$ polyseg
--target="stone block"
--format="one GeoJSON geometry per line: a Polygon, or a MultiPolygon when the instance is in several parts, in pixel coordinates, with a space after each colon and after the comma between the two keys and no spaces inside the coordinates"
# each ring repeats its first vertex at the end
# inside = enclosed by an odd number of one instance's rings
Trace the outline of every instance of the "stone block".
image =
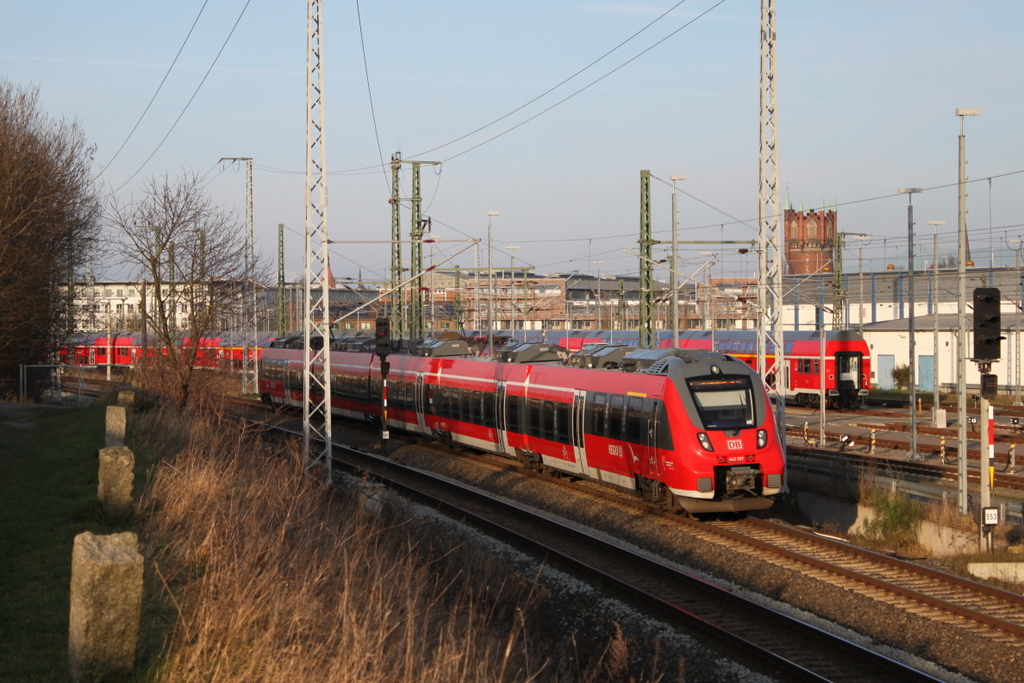
{"type": "Polygon", "coordinates": [[[102,536],[84,532],[75,537],[72,562],[68,665],[72,683],[95,683],[128,673],[133,669],[139,628],[143,587],[143,557],[138,553],[136,534],[129,532],[102,536]]]}
{"type": "Polygon", "coordinates": [[[134,454],[126,445],[99,449],[99,474],[98,495],[101,501],[105,516],[112,518],[124,517],[131,514],[134,477],[134,454]]]}
{"type": "Polygon", "coordinates": [[[105,447],[112,447],[120,446],[124,444],[126,425],[126,411],[124,406],[107,406],[106,415],[106,430],[105,447]]]}
{"type": "Polygon", "coordinates": [[[127,407],[132,406],[135,401],[135,392],[126,390],[127,391],[120,391],[118,394],[118,406],[127,407]]]}

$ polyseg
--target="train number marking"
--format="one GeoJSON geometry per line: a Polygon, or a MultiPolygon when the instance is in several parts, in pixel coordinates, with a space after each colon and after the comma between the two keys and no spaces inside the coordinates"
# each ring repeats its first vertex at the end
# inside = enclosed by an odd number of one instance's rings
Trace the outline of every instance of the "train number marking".
{"type": "Polygon", "coordinates": [[[727,442],[727,448],[731,450],[738,450],[743,448],[743,444],[742,440],[738,439],[728,439],[727,442]]]}
{"type": "Polygon", "coordinates": [[[623,457],[623,450],[622,446],[616,445],[609,445],[608,448],[609,454],[615,457],[623,457]]]}

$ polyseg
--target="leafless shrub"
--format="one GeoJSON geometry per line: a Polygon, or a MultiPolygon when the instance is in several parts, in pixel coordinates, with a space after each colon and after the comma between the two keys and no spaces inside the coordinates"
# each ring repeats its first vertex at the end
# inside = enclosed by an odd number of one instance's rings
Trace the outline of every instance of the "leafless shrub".
{"type": "Polygon", "coordinates": [[[240,312],[243,288],[254,284],[246,281],[244,243],[235,217],[213,204],[204,186],[202,176],[187,174],[178,179],[153,178],[146,184],[138,201],[125,203],[114,201],[109,208],[107,217],[120,234],[119,253],[124,262],[133,268],[133,277],[144,281],[145,302],[140,308],[144,324],[159,348],[154,361],[170,370],[177,379],[177,399],[184,405],[189,402],[194,380],[203,371],[196,368],[201,339],[218,330],[231,329],[230,320],[240,312]]]}

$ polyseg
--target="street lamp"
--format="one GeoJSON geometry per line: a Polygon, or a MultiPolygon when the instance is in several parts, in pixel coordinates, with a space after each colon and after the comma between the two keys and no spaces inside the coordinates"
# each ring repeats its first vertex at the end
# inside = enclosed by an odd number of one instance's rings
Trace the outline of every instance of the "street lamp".
{"type": "Polygon", "coordinates": [[[488,221],[488,287],[489,291],[488,304],[488,353],[493,358],[493,334],[494,324],[493,317],[494,295],[493,281],[492,246],[492,218],[501,214],[497,211],[487,211],[488,221]]]}
{"type": "Polygon", "coordinates": [[[514,260],[515,250],[519,249],[519,246],[510,245],[506,245],[506,249],[510,251],[510,281],[509,285],[510,295],[510,326],[513,343],[515,340],[515,294],[514,271],[514,260]]]}
{"type": "Polygon", "coordinates": [[[967,399],[966,376],[967,351],[966,332],[966,263],[968,259],[967,229],[966,222],[966,146],[964,134],[964,116],[980,116],[981,108],[957,108],[954,114],[960,118],[960,134],[958,140],[958,321],[957,387],[958,422],[958,503],[962,514],[968,514],[967,483],[967,450],[966,405],[967,399]]]}
{"type": "Polygon", "coordinates": [[[595,318],[595,330],[598,331],[601,329],[601,305],[602,301],[601,284],[601,278],[600,269],[601,265],[605,263],[603,260],[596,260],[592,262],[597,266],[597,308],[595,318]]]}
{"type": "Polygon", "coordinates": [[[678,325],[679,317],[677,283],[677,260],[678,244],[677,233],[678,225],[677,202],[677,193],[676,182],[687,179],[687,175],[669,175],[672,183],[672,249],[670,275],[670,290],[672,298],[671,310],[672,312],[673,348],[679,348],[679,329],[678,325]]]}
{"type": "Polygon", "coordinates": [[[917,417],[916,398],[916,368],[915,311],[914,272],[915,268],[914,258],[913,219],[912,194],[924,192],[922,188],[898,188],[899,193],[908,195],[908,264],[909,334],[909,370],[910,446],[909,459],[918,459],[916,421],[917,417]]]}
{"type": "Polygon", "coordinates": [[[938,291],[938,226],[944,225],[946,221],[928,221],[927,223],[935,227],[933,239],[932,289],[933,337],[933,427],[946,427],[944,414],[940,415],[939,400],[939,352],[938,291]]]}

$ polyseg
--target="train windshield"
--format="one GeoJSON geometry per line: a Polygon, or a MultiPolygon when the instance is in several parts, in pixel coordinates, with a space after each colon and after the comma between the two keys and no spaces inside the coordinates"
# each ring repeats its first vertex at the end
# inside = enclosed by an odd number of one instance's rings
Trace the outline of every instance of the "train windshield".
{"type": "Polygon", "coordinates": [[[687,384],[696,405],[705,429],[725,430],[747,428],[755,425],[752,384],[748,377],[717,377],[713,379],[688,379],[687,384]]]}

